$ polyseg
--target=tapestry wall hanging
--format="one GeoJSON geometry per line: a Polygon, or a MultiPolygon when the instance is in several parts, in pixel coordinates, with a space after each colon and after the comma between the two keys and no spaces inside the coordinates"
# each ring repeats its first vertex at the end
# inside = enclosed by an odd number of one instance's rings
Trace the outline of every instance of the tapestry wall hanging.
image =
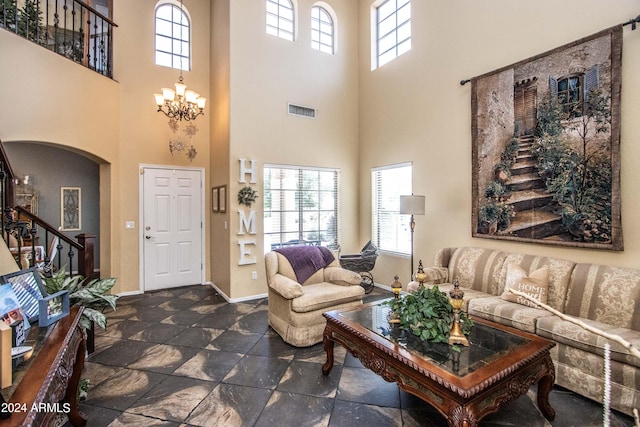
{"type": "Polygon", "coordinates": [[[622,25],[604,31],[545,53],[472,79],[472,187],[473,195],[472,218],[472,235],[476,237],[579,247],[618,250],[623,250],[620,203],[620,101],[622,45],[622,25]]]}

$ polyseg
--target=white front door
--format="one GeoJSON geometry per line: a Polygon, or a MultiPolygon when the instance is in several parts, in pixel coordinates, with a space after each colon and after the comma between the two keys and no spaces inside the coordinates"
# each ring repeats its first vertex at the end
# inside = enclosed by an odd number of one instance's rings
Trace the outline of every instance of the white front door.
{"type": "Polygon", "coordinates": [[[203,184],[203,171],[195,169],[179,169],[155,167],[143,167],[143,210],[142,214],[143,266],[143,285],[145,291],[197,284],[201,284],[203,279],[203,207],[203,184]]]}

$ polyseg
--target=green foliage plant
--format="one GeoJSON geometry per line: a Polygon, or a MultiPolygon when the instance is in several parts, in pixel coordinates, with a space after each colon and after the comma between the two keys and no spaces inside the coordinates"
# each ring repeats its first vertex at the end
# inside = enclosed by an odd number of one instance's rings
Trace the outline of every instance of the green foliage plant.
{"type": "Polygon", "coordinates": [[[238,202],[243,205],[250,207],[254,201],[258,198],[258,193],[252,187],[248,186],[243,186],[239,191],[237,197],[238,202]]]}
{"type": "Polygon", "coordinates": [[[43,277],[43,282],[48,293],[51,294],[65,290],[69,292],[69,299],[70,305],[77,305],[85,307],[80,322],[85,329],[91,328],[91,322],[93,322],[101,328],[106,329],[107,322],[104,310],[109,307],[114,310],[116,309],[116,302],[119,296],[108,294],[116,282],[116,278],[98,279],[94,279],[85,284],[83,276],[78,275],[71,277],[67,276],[64,268],[62,268],[48,277],[43,277]]]}
{"type": "MultiPolygon", "coordinates": [[[[422,286],[414,292],[386,302],[400,319],[399,327],[409,331],[423,341],[447,343],[454,316],[453,309],[445,292],[440,291],[438,285],[429,288],[422,286]]],[[[473,322],[465,313],[461,311],[461,327],[465,335],[470,334],[473,322]]]]}
{"type": "Polygon", "coordinates": [[[611,186],[612,180],[612,167],[610,153],[598,146],[598,134],[607,134],[610,130],[611,119],[610,98],[597,89],[592,89],[579,115],[572,111],[564,112],[557,101],[552,100],[542,103],[538,110],[538,124],[534,146],[534,152],[540,174],[545,180],[547,191],[552,194],[559,207],[558,213],[562,218],[562,223],[575,240],[590,242],[606,242],[611,240],[612,224],[611,204],[612,200],[611,186]],[[569,131],[578,136],[578,146],[572,146],[563,132],[563,123],[569,131]]]}

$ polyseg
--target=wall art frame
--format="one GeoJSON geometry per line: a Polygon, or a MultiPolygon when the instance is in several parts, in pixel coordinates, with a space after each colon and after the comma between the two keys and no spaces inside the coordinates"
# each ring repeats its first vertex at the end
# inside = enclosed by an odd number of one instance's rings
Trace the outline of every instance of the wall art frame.
{"type": "Polygon", "coordinates": [[[61,230],[66,231],[76,231],[81,230],[81,187],[61,187],[61,230]]]}
{"type": "Polygon", "coordinates": [[[530,58],[471,79],[472,133],[472,237],[598,249],[623,250],[621,222],[620,177],[620,111],[622,44],[622,26],[617,26],[530,58]]]}
{"type": "Polygon", "coordinates": [[[213,187],[212,190],[212,212],[214,213],[218,213],[219,211],[219,187],[213,187]]]}

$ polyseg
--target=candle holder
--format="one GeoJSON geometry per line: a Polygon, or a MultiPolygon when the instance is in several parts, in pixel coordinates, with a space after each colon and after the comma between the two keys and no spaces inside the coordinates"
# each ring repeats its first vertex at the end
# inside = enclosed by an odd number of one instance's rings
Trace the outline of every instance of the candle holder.
{"type": "Polygon", "coordinates": [[[414,276],[415,280],[419,282],[419,287],[423,287],[424,285],[424,281],[426,280],[427,276],[427,275],[424,271],[422,263],[422,260],[419,260],[419,263],[418,268],[414,276]]]}
{"type": "Polygon", "coordinates": [[[398,281],[399,277],[400,276],[396,275],[394,277],[394,281],[391,286],[394,296],[395,300],[399,298],[400,291],[402,290],[402,284],[398,281]]]}
{"type": "Polygon", "coordinates": [[[469,342],[467,338],[463,333],[460,324],[460,315],[461,309],[464,303],[463,296],[464,298],[464,292],[459,288],[459,284],[456,279],[453,284],[453,288],[450,292],[450,302],[453,308],[454,317],[449,336],[448,343],[451,345],[458,345],[469,346],[469,342]]]}
{"type": "MultiPolygon", "coordinates": [[[[402,290],[402,285],[399,281],[399,275],[394,275],[394,281],[391,285],[392,290],[394,295],[394,301],[398,303],[400,291],[402,290]]],[[[396,326],[400,324],[400,317],[398,313],[394,310],[392,310],[389,315],[389,319],[388,319],[390,326],[396,326]]]]}

